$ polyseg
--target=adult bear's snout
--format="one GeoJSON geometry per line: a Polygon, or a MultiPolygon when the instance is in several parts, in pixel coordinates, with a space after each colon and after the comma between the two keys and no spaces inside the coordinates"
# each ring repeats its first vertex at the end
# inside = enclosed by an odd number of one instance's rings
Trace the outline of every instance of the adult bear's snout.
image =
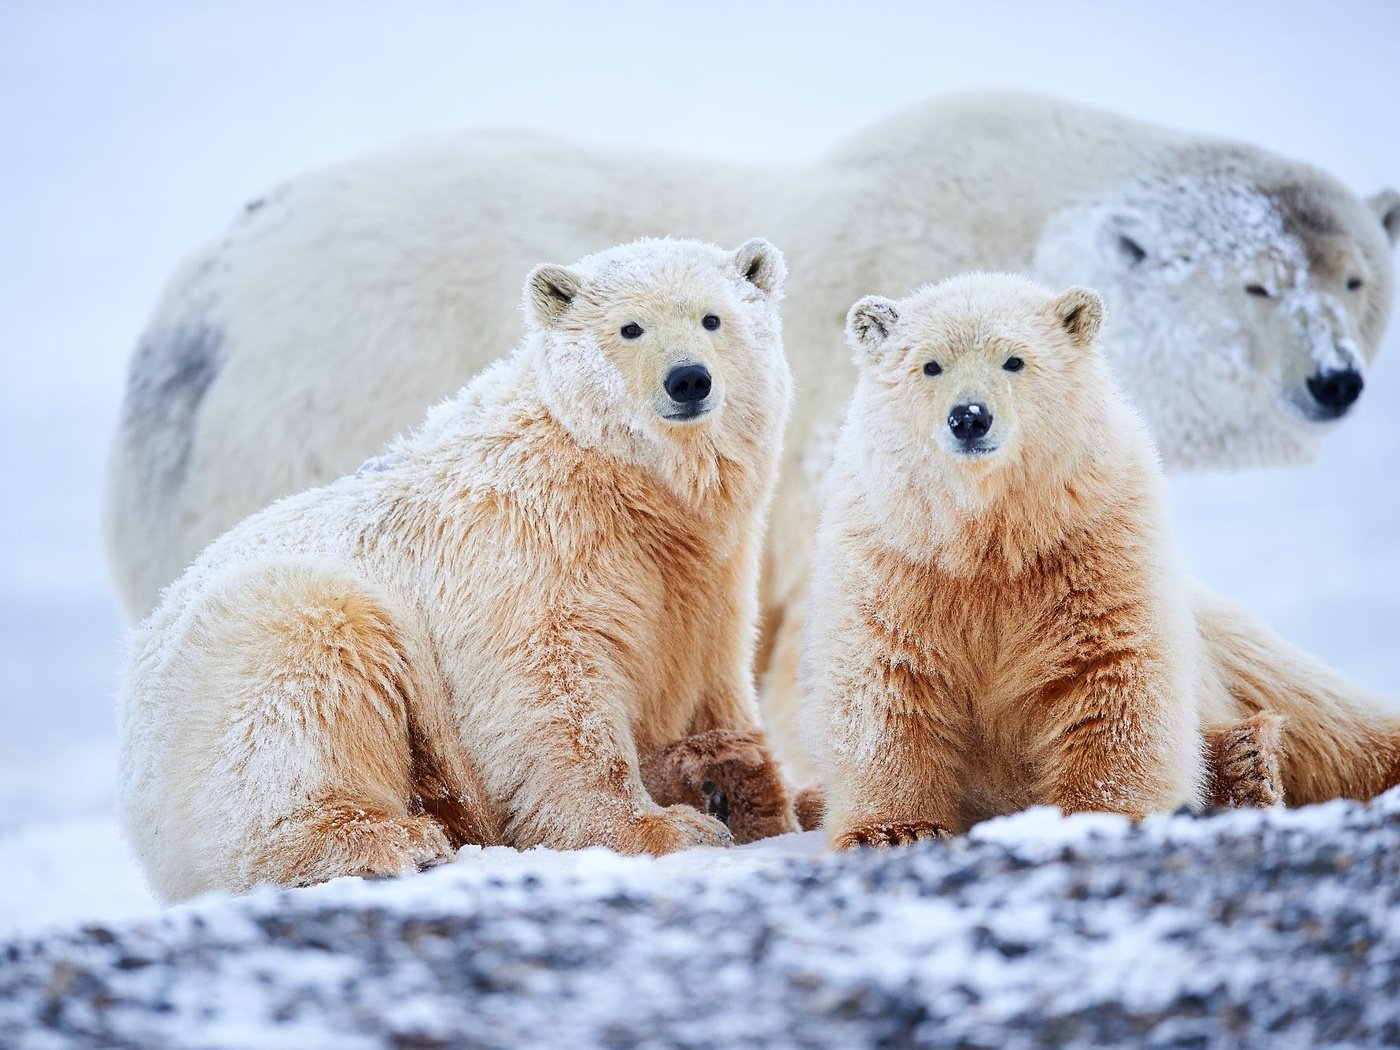
{"type": "Polygon", "coordinates": [[[1364,387],[1364,379],[1353,367],[1339,370],[1320,370],[1307,380],[1307,389],[1328,418],[1337,418],[1344,414],[1359,397],[1364,387]]]}

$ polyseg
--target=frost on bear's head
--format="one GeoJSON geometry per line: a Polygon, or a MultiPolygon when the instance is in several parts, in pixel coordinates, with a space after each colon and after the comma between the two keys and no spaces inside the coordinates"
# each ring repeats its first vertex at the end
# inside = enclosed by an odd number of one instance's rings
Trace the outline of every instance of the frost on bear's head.
{"type": "Polygon", "coordinates": [[[1363,393],[1366,369],[1377,352],[1390,308],[1393,283],[1391,250],[1400,234],[1400,196],[1388,190],[1363,203],[1329,179],[1229,170],[1210,170],[1138,181],[1073,203],[1050,218],[1035,253],[1036,276],[1053,283],[1085,282],[1100,290],[1114,312],[1122,354],[1109,353],[1121,379],[1137,397],[1172,467],[1283,463],[1311,458],[1328,425],[1350,413],[1363,393]]]}
{"type": "Polygon", "coordinates": [[[847,332],[861,376],[856,399],[858,422],[884,449],[893,449],[909,469],[984,477],[1011,463],[1028,469],[1060,457],[1084,443],[1085,421],[1104,411],[1116,397],[1095,344],[1105,316],[1103,303],[1095,292],[1077,286],[1057,295],[1017,276],[976,274],[953,278],[898,302],[873,295],[859,300],[848,313],[847,332]]]}
{"type": "Polygon", "coordinates": [[[730,252],[699,241],[645,239],[590,256],[572,266],[540,265],[528,276],[524,302],[531,327],[543,336],[545,359],[554,402],[567,417],[580,414],[564,407],[571,400],[588,416],[623,420],[634,430],[679,440],[688,429],[717,426],[731,404],[751,407],[764,392],[777,399],[764,410],[781,412],[787,394],[774,386],[774,376],[787,374],[781,351],[777,308],[787,270],[781,252],[760,237],[730,252]]]}

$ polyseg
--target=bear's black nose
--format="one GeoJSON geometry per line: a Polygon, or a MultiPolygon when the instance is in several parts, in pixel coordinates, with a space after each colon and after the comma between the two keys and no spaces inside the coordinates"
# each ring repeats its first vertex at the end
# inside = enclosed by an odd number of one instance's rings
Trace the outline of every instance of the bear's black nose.
{"type": "Polygon", "coordinates": [[[991,428],[993,416],[984,404],[976,403],[954,406],[948,418],[948,426],[955,437],[962,442],[972,442],[984,436],[991,428]]]}
{"type": "Polygon", "coordinates": [[[1359,397],[1364,387],[1364,381],[1360,373],[1351,367],[1340,370],[1321,370],[1307,379],[1307,388],[1326,415],[1335,418],[1343,415],[1359,397]]]}
{"type": "Polygon", "coordinates": [[[684,365],[674,369],[667,375],[664,385],[667,393],[673,401],[684,404],[701,401],[711,392],[711,376],[707,369],[700,365],[684,365]]]}

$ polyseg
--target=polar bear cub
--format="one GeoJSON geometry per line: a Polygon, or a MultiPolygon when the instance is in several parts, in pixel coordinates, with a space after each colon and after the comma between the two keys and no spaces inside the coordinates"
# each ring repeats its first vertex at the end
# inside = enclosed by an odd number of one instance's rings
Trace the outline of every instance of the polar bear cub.
{"type": "Polygon", "coordinates": [[[1079,287],[1055,296],[1021,277],[976,274],[949,280],[902,302],[864,297],[848,313],[848,331],[860,374],[839,444],[819,536],[804,668],[809,735],[828,793],[828,838],[837,849],[956,834],[978,820],[1038,803],[1140,816],[1201,801],[1207,786],[1197,705],[1197,659],[1186,575],[1176,567],[1157,458],[1144,424],[1118,393],[1095,343],[1105,311],[1097,294],[1079,287]]]}
{"type": "Polygon", "coordinates": [[[257,883],[302,884],[348,874],[389,874],[433,864],[464,842],[576,848],[597,845],[650,854],[731,841],[723,823],[686,805],[660,806],[651,792],[665,748],[688,734],[735,729],[759,741],[752,671],[760,549],[792,388],[777,315],[786,268],[780,252],[761,238],[730,252],[695,241],[643,240],[565,266],[537,266],[525,285],[529,334],[521,345],[355,476],[279,501],[211,544],[136,631],[121,693],[122,763],[120,810],[125,829],[160,896],[174,900],[212,889],[240,892],[257,883]]]}

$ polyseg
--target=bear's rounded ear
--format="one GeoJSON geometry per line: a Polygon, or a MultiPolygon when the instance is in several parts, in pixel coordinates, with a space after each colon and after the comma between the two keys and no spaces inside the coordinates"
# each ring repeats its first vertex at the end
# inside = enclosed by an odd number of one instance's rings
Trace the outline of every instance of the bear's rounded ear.
{"type": "Polygon", "coordinates": [[[539,327],[550,328],[556,326],[573,303],[583,287],[583,279],[580,274],[563,266],[548,264],[541,264],[533,269],[527,278],[525,290],[525,303],[528,315],[539,327]]]}
{"type": "Polygon", "coordinates": [[[1367,203],[1376,215],[1388,237],[1390,243],[1393,248],[1400,240],[1400,193],[1393,189],[1386,188],[1368,198],[1367,203]]]}
{"type": "Polygon", "coordinates": [[[734,251],[735,264],[743,278],[767,295],[771,295],[781,288],[788,272],[783,254],[772,244],[764,238],[752,238],[734,251]]]}
{"type": "Polygon", "coordinates": [[[899,319],[897,304],[888,298],[871,295],[860,299],[849,310],[846,323],[846,336],[852,348],[865,355],[874,356],[888,337],[899,319]]]}
{"type": "Polygon", "coordinates": [[[1076,346],[1086,347],[1092,344],[1100,331],[1105,315],[1105,307],[1099,295],[1091,289],[1074,285],[1053,301],[1052,310],[1057,322],[1065,331],[1076,346]]]}

